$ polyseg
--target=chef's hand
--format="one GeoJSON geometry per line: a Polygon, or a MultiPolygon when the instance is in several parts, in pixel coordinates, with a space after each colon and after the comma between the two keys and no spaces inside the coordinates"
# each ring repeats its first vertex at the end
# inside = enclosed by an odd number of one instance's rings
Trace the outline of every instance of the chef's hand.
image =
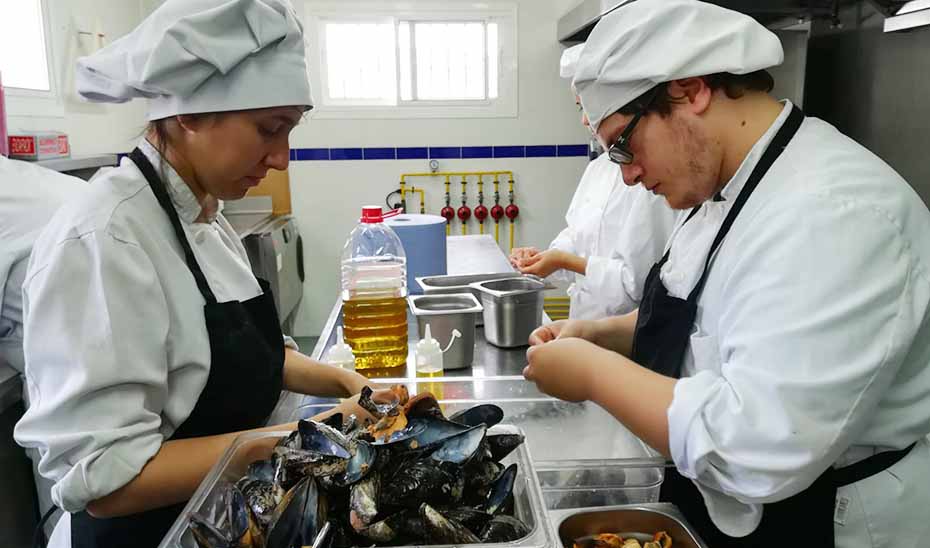
{"type": "Polygon", "coordinates": [[[595,329],[594,320],[559,320],[542,326],[536,329],[530,334],[529,343],[532,346],[540,345],[557,339],[568,338],[579,338],[589,341],[593,340],[595,329]]]}
{"type": "Polygon", "coordinates": [[[567,261],[566,252],[558,249],[550,249],[525,258],[518,262],[516,266],[521,273],[535,275],[544,278],[556,271],[566,267],[567,261]]]}
{"type": "Polygon", "coordinates": [[[565,401],[578,402],[591,399],[592,387],[596,381],[600,354],[604,351],[592,343],[576,338],[562,338],[537,346],[531,346],[527,351],[528,364],[522,373],[526,379],[535,383],[543,393],[565,401]]]}
{"type": "Polygon", "coordinates": [[[522,261],[539,253],[538,249],[534,247],[520,247],[512,249],[509,259],[511,264],[511,265],[517,268],[520,261],[522,261]]]}

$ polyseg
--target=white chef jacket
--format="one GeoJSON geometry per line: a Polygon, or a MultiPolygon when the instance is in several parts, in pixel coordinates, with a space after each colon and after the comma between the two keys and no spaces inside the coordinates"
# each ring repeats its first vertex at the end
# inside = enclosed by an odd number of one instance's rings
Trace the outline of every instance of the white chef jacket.
{"type": "MultiPolygon", "coordinates": [[[[169,221],[137,166],[129,159],[91,183],[89,195],[60,209],[35,245],[24,287],[26,378],[31,405],[14,430],[18,444],[38,450],[40,474],[55,481],[51,498],[70,513],[128,483],[190,414],[206,382],[210,367],[210,349],[203,309],[204,303],[169,221]]],[[[211,222],[194,222],[202,210],[192,191],[144,139],[139,146],[155,167],[164,166],[167,185],[193,252],[219,302],[250,300],[262,293],[239,238],[221,213],[211,222]]]]}
{"type": "MultiPolygon", "coordinates": [[[[803,490],[831,465],[844,466],[883,450],[904,448],[919,439],[911,454],[886,472],[839,489],[836,522],[837,546],[925,546],[930,530],[930,448],[925,437],[930,431],[930,212],[906,182],[880,159],[818,118],[806,118],[796,135],[752,194],[717,252],[701,296],[683,370],[668,412],[671,455],[682,474],[695,480],[718,528],[735,536],[749,534],[761,520],[762,503],[782,500],[803,490]]],[[[787,118],[792,104],[787,103],[780,117],[756,145],[721,194],[725,201],[705,202],[693,219],[677,227],[661,277],[671,296],[686,298],[700,275],[713,238],[767,144],[787,118]]]]}
{"type": "Polygon", "coordinates": [[[55,211],[63,204],[74,199],[89,187],[83,180],[56,172],[24,161],[12,160],[0,155],[0,366],[9,365],[21,372],[23,368],[23,322],[21,289],[33,244],[55,211]]]}
{"type": "Polygon", "coordinates": [[[593,319],[626,313],[636,308],[642,297],[643,285],[650,269],[661,257],[678,215],[661,196],[655,196],[640,186],[629,187],[622,182],[620,167],[611,162],[606,152],[587,165],[565,216],[567,225],[550,244],[550,249],[558,249],[587,259],[586,271],[584,275],[561,269],[551,275],[552,280],[573,281],[568,291],[570,298],[570,316],[574,319],[593,319]]]}

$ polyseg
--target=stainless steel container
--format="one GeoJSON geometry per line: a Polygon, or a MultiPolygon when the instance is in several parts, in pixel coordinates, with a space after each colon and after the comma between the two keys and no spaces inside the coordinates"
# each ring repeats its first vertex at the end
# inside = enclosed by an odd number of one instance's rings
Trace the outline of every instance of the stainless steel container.
{"type": "Polygon", "coordinates": [[[483,310],[485,337],[488,342],[499,347],[514,347],[527,345],[529,334],[542,324],[543,301],[543,291],[554,287],[537,278],[525,277],[500,279],[473,283],[472,287],[480,292],[483,310]]]}
{"type": "MultiPolygon", "coordinates": [[[[512,271],[510,272],[458,275],[442,275],[422,277],[417,277],[416,280],[424,294],[442,294],[470,292],[477,298],[480,299],[480,292],[470,284],[482,281],[509,278],[518,278],[523,275],[518,272],[512,271]]],[[[483,325],[483,315],[476,315],[477,325],[483,325]]]]}
{"type": "Polygon", "coordinates": [[[443,355],[443,369],[448,370],[463,369],[471,366],[474,358],[476,319],[484,309],[472,293],[462,293],[419,295],[407,297],[412,312],[417,319],[418,328],[421,338],[425,332],[426,324],[430,325],[431,334],[438,342],[441,348],[445,349],[452,337],[453,330],[458,330],[462,335],[443,355]]]}
{"type": "MultiPolygon", "coordinates": [[[[250,432],[238,436],[206,477],[160,544],[158,548],[198,548],[189,527],[191,514],[214,506],[224,486],[237,481],[245,472],[249,463],[263,456],[255,449],[261,444],[269,451],[266,438],[287,436],[291,432],[250,432]]],[[[529,526],[530,534],[520,540],[508,543],[463,544],[459,545],[436,545],[448,548],[512,548],[517,545],[523,548],[552,548],[554,543],[552,526],[544,504],[541,491],[527,446],[525,442],[503,460],[504,465],[517,463],[517,473],[513,490],[515,516],[529,526]]],[[[508,425],[498,425],[488,430],[488,434],[522,434],[521,429],[508,425]]]]}
{"type": "Polygon", "coordinates": [[[576,538],[604,533],[616,533],[623,537],[630,537],[642,540],[650,539],[655,532],[664,531],[673,539],[673,548],[708,548],[674,505],[665,503],[633,505],[554,511],[550,514],[556,527],[557,535],[563,548],[572,548],[576,538]]]}

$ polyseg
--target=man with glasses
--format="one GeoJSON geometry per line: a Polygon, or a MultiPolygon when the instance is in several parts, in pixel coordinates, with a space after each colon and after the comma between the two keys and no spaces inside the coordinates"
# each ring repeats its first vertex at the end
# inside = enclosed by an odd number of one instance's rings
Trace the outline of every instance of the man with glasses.
{"type": "MultiPolygon", "coordinates": [[[[511,264],[522,272],[569,283],[570,310],[569,317],[573,319],[597,319],[630,312],[638,307],[646,277],[651,267],[662,255],[678,214],[667,205],[662,197],[653,195],[640,187],[623,185],[620,173],[605,153],[589,163],[579,182],[565,216],[566,226],[543,252],[531,247],[514,248],[511,253],[511,264]]],[[[560,77],[572,79],[584,44],[565,49],[560,61],[560,77]]],[[[582,125],[591,130],[582,111],[582,125]]],[[[576,103],[580,106],[580,100],[575,93],[576,103]]]]}
{"type": "Polygon", "coordinates": [[[593,400],[671,461],[662,488],[661,499],[675,503],[709,546],[780,546],[795,539],[809,546],[926,546],[930,533],[926,510],[930,502],[930,292],[930,211],[894,169],[822,120],[805,116],[797,106],[768,96],[774,82],[765,69],[782,63],[783,50],[776,36],[747,16],[697,0],[636,0],[603,17],[589,37],[574,79],[589,121],[628,185],[640,184],[687,214],[679,221],[664,256],[651,270],[638,312],[597,321],[562,321],[539,329],[532,335],[525,376],[551,395],[573,401],[593,400]]]}

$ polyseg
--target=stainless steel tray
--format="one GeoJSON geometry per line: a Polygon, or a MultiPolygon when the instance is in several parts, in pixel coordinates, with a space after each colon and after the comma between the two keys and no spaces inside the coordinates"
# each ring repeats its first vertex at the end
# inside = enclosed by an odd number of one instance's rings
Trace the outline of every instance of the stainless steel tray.
{"type": "MultiPolygon", "coordinates": [[[[443,275],[420,277],[415,278],[418,284],[422,289],[424,294],[462,293],[467,292],[471,293],[480,301],[480,292],[469,284],[477,282],[496,279],[523,277],[520,272],[512,271],[508,272],[455,275],[443,275]]],[[[476,314],[476,325],[483,325],[483,314],[476,314]]]]}
{"type": "Polygon", "coordinates": [[[420,277],[416,278],[417,282],[423,290],[425,294],[436,293],[454,293],[471,291],[470,284],[488,280],[508,278],[518,278],[523,276],[520,272],[510,272],[457,275],[444,275],[420,277]]]}
{"type": "MultiPolygon", "coordinates": [[[[255,454],[256,440],[286,436],[291,432],[247,433],[239,436],[219,460],[201,484],[158,548],[198,548],[189,528],[189,521],[192,514],[212,504],[216,497],[220,496],[224,485],[236,482],[245,472],[248,463],[262,457],[255,454]]],[[[522,539],[508,543],[465,544],[457,547],[506,548],[517,546],[524,548],[551,548],[554,544],[551,526],[528,447],[525,442],[501,462],[506,465],[517,462],[518,470],[513,492],[515,515],[530,527],[531,533],[522,539]]],[[[488,433],[523,434],[521,429],[508,425],[498,425],[488,430],[488,433]]],[[[449,548],[453,545],[440,545],[449,548]]]]}
{"type": "Polygon", "coordinates": [[[682,514],[674,505],[666,503],[654,503],[649,504],[613,506],[609,507],[551,511],[550,516],[553,522],[558,540],[564,548],[572,548],[574,539],[585,536],[603,533],[638,533],[653,534],[662,530],[670,535],[673,541],[672,548],[708,548],[687,522],[682,514]]]}

